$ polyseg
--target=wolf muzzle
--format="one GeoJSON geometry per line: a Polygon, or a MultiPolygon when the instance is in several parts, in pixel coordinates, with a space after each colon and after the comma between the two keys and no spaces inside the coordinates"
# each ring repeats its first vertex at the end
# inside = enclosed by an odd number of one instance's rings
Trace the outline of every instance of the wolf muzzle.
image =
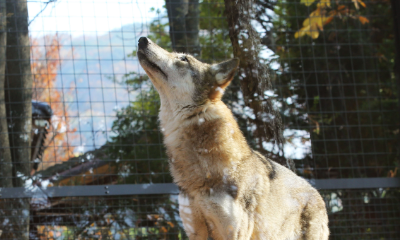
{"type": "Polygon", "coordinates": [[[147,48],[147,47],[149,43],[148,39],[145,37],[140,37],[138,41],[138,43],[139,49],[143,49],[147,48]]]}
{"type": "MultiPolygon", "coordinates": [[[[155,71],[159,72],[167,81],[168,77],[167,75],[160,67],[155,61],[153,56],[155,55],[154,50],[155,49],[159,49],[164,50],[155,44],[151,44],[154,46],[149,48],[149,46],[152,42],[148,38],[144,37],[140,37],[138,41],[138,50],[137,55],[140,63],[144,69],[155,71]],[[145,65],[142,64],[144,63],[145,65]]],[[[151,74],[148,71],[147,74],[151,74]]],[[[158,60],[157,58],[156,61],[158,60]]]]}

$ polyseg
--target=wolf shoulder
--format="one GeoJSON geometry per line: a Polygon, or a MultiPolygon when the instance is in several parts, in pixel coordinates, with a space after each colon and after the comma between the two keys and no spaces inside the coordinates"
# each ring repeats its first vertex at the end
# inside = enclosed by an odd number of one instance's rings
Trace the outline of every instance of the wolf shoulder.
{"type": "Polygon", "coordinates": [[[295,208],[304,208],[308,204],[313,204],[320,205],[321,208],[325,208],[325,204],[322,198],[317,190],[308,182],[303,178],[297,175],[292,171],[285,167],[271,160],[266,158],[259,153],[254,151],[254,152],[259,158],[261,162],[265,165],[266,173],[268,177],[268,195],[275,200],[270,199],[268,200],[275,202],[276,200],[280,204],[284,204],[286,208],[294,207],[295,208]]]}

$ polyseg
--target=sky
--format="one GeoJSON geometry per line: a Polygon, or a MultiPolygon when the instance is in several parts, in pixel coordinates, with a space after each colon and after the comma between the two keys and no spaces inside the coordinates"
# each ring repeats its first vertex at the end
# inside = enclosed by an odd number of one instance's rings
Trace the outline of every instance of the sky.
{"type": "Polygon", "coordinates": [[[69,33],[75,36],[86,34],[100,34],[105,33],[111,30],[119,28],[124,25],[136,22],[148,22],[157,16],[155,12],[150,12],[150,8],[160,8],[164,5],[164,0],[28,0],[28,8],[30,21],[32,21],[30,25],[30,32],[32,36],[43,35],[58,32],[69,33]]]}

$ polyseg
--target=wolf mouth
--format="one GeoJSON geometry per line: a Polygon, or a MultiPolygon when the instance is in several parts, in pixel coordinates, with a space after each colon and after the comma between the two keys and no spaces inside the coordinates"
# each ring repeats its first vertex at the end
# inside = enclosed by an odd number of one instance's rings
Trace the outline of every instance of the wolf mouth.
{"type": "Polygon", "coordinates": [[[143,53],[139,51],[138,52],[137,54],[140,61],[145,61],[148,66],[149,64],[149,67],[157,71],[162,74],[165,78],[166,79],[168,79],[166,73],[162,71],[160,67],[148,59],[146,55],[143,53]]]}

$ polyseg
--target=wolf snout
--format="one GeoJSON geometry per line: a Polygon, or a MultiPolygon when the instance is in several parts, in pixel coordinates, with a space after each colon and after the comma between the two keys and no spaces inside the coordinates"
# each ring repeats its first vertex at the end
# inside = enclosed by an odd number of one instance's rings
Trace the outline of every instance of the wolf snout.
{"type": "Polygon", "coordinates": [[[148,38],[144,37],[140,37],[138,41],[138,45],[140,49],[141,48],[142,49],[147,47],[149,43],[149,42],[148,38]]]}

